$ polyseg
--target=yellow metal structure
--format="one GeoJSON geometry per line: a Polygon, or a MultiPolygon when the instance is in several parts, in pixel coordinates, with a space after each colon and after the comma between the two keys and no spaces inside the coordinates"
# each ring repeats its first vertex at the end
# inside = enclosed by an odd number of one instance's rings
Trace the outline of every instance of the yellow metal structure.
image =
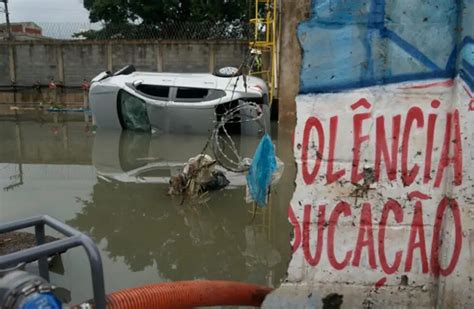
{"type": "Polygon", "coordinates": [[[278,16],[277,11],[277,0],[251,0],[251,6],[250,11],[253,16],[250,20],[253,32],[253,37],[250,41],[250,47],[253,58],[253,64],[250,69],[250,75],[261,77],[267,82],[269,89],[269,99],[270,105],[273,100],[276,86],[277,58],[276,42],[277,38],[277,20],[278,16]]]}
{"type": "MultiPolygon", "coordinates": [[[[250,19],[252,34],[249,44],[249,46],[252,57],[249,74],[264,79],[267,83],[269,91],[269,103],[272,104],[275,93],[277,79],[277,24],[278,20],[277,7],[278,0],[250,0],[250,14],[253,18],[250,19]]],[[[254,209],[250,211],[252,214],[252,227],[256,233],[260,233],[270,244],[274,244],[274,235],[275,231],[272,222],[272,203],[271,196],[269,196],[266,208],[260,208],[253,204],[254,209]]]]}

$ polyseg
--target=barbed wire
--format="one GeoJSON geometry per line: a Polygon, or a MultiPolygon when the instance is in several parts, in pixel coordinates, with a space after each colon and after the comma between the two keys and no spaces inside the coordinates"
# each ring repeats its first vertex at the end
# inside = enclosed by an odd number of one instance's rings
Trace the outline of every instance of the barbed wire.
{"type": "Polygon", "coordinates": [[[215,159],[219,164],[221,166],[230,171],[239,173],[247,171],[250,167],[251,159],[242,158],[233,139],[226,126],[230,124],[243,124],[249,122],[256,122],[260,127],[262,133],[265,133],[267,130],[264,119],[262,119],[264,115],[261,107],[257,103],[244,101],[240,101],[239,105],[226,111],[217,122],[212,132],[210,139],[210,145],[215,159]]]}
{"type": "MultiPolygon", "coordinates": [[[[202,152],[203,153],[209,145],[212,150],[216,160],[221,166],[230,171],[239,172],[245,172],[250,168],[251,160],[242,159],[232,138],[226,128],[226,124],[237,123],[241,123],[255,121],[263,128],[263,132],[267,134],[267,130],[264,119],[263,126],[259,120],[264,116],[262,108],[257,103],[245,101],[239,100],[237,106],[228,110],[218,117],[217,112],[215,112],[215,118],[217,121],[202,152]],[[231,152],[237,161],[232,160],[225,152],[221,145],[220,141],[223,141],[223,144],[229,146],[231,152]],[[250,114],[242,114],[241,112],[244,108],[248,108],[249,111],[254,111],[254,117],[250,114]],[[222,155],[230,164],[223,162],[218,155],[222,155]],[[222,137],[220,134],[221,130],[224,134],[222,137]]],[[[227,90],[234,78],[236,79],[233,85],[232,93],[230,101],[232,102],[239,79],[242,78],[245,88],[247,83],[247,78],[244,72],[247,68],[249,71],[253,64],[254,59],[252,54],[248,52],[237,69],[235,74],[229,80],[225,88],[227,90]]],[[[256,42],[254,41],[251,46],[251,49],[255,47],[256,42]]]]}
{"type": "Polygon", "coordinates": [[[249,170],[252,160],[251,158],[242,158],[232,137],[226,129],[226,125],[236,123],[243,123],[255,121],[261,126],[262,132],[266,132],[265,121],[261,122],[262,117],[264,116],[262,108],[255,102],[242,101],[238,101],[238,106],[231,108],[224,113],[220,114],[221,118],[217,122],[201,152],[198,156],[194,157],[194,169],[188,168],[194,172],[188,174],[184,173],[173,177],[175,180],[170,180],[170,192],[182,194],[181,206],[187,200],[198,201],[207,193],[202,191],[200,186],[196,185],[198,177],[216,163],[228,171],[239,173],[243,173],[249,170]],[[205,153],[209,147],[213,153],[214,161],[205,153]],[[185,181],[183,186],[182,180],[185,181]]]}

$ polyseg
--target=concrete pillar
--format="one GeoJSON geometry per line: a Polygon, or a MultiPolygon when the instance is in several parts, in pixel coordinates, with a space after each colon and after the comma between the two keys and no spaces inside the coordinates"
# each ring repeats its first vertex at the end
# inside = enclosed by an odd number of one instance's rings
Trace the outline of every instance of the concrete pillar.
{"type": "Polygon", "coordinates": [[[113,61],[112,46],[112,42],[108,42],[106,50],[107,50],[106,56],[107,60],[107,70],[112,72],[113,68],[113,61]]]}
{"type": "Polygon", "coordinates": [[[282,129],[293,129],[296,122],[296,114],[295,97],[299,91],[299,83],[301,60],[301,51],[297,35],[297,28],[298,24],[309,17],[311,0],[295,1],[286,1],[284,0],[280,2],[280,10],[281,14],[280,19],[281,23],[279,41],[279,65],[280,63],[278,87],[279,97],[279,127],[282,129]]]}
{"type": "Polygon", "coordinates": [[[158,44],[156,45],[155,46],[155,50],[156,64],[156,68],[158,72],[162,72],[163,70],[163,64],[162,49],[160,45],[158,44]]]}
{"type": "MultiPolygon", "coordinates": [[[[14,46],[11,42],[8,46],[9,69],[9,74],[10,80],[12,84],[16,83],[17,80],[16,73],[15,50],[14,46]]],[[[15,90],[13,93],[13,103],[16,107],[17,98],[17,94],[15,90]]],[[[15,116],[17,115],[17,111],[15,108],[15,116]]]]}
{"type": "Polygon", "coordinates": [[[16,82],[16,72],[15,53],[14,46],[13,44],[9,44],[8,48],[9,54],[9,73],[11,82],[14,83],[16,82]]]}
{"type": "Polygon", "coordinates": [[[58,70],[58,77],[59,81],[63,84],[65,84],[64,64],[63,52],[63,48],[62,45],[58,45],[56,49],[56,53],[58,70]]]}
{"type": "Polygon", "coordinates": [[[89,121],[89,116],[88,112],[85,111],[89,109],[89,102],[88,93],[88,89],[84,89],[83,92],[83,102],[84,116],[84,120],[87,124],[89,121]]]}
{"type": "Polygon", "coordinates": [[[212,73],[213,73],[216,67],[216,49],[215,44],[212,43],[208,45],[209,51],[209,72],[212,73]]]}

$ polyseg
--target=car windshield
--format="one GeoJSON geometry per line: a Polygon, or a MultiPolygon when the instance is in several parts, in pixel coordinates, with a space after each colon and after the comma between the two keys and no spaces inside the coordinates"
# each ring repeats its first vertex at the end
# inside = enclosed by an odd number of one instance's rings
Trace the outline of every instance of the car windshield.
{"type": "Polygon", "coordinates": [[[134,96],[123,90],[120,90],[118,96],[118,110],[121,124],[124,129],[132,130],[137,131],[150,131],[151,129],[150,123],[146,109],[146,105],[144,101],[134,96]]]}

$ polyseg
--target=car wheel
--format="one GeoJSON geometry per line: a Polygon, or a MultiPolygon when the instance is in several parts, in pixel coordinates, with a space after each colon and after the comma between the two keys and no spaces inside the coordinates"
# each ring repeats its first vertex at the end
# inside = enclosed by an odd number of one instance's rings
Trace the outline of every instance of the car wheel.
{"type": "Polygon", "coordinates": [[[226,67],[222,67],[215,70],[214,75],[221,77],[233,77],[237,76],[242,75],[242,73],[240,69],[236,67],[228,66],[226,67]]]}

